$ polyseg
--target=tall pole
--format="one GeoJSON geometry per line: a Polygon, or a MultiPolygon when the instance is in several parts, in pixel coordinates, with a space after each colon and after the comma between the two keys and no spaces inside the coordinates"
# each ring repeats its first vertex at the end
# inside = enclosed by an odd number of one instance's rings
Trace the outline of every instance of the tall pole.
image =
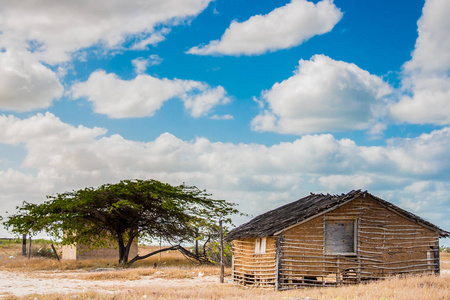
{"type": "Polygon", "coordinates": [[[27,256],[27,252],[26,245],[27,234],[23,234],[22,247],[22,256],[25,257],[27,256]]]}
{"type": "Polygon", "coordinates": [[[224,283],[224,266],[223,257],[224,253],[223,244],[223,236],[222,223],[222,219],[219,219],[220,237],[220,275],[220,283],[224,283]]]}

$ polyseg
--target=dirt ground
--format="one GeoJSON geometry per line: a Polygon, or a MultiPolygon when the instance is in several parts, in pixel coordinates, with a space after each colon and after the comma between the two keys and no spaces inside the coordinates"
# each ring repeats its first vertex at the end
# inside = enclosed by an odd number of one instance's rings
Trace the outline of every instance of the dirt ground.
{"type": "MultiPolygon", "coordinates": [[[[29,260],[20,256],[21,244],[2,244],[0,248],[0,300],[9,296],[15,296],[20,297],[32,294],[40,295],[57,293],[66,294],[72,294],[93,291],[100,293],[113,294],[133,289],[154,287],[155,288],[178,288],[214,285],[220,282],[214,268],[211,273],[211,267],[200,269],[191,264],[177,251],[163,252],[162,261],[160,256],[154,257],[156,268],[150,260],[147,264],[136,268],[126,269],[116,269],[111,265],[104,262],[97,263],[93,261],[81,261],[79,267],[74,267],[74,263],[68,265],[58,263],[51,259],[35,259],[29,260]],[[68,266],[71,269],[65,270],[68,266]],[[167,261],[169,266],[165,266],[167,261]]],[[[140,249],[143,254],[154,251],[155,247],[145,246],[140,249]]]]}
{"type": "Polygon", "coordinates": [[[123,280],[94,280],[76,279],[76,277],[81,277],[92,274],[91,272],[82,271],[76,272],[60,272],[56,273],[50,272],[16,272],[0,271],[0,299],[8,295],[22,296],[30,294],[41,294],[57,293],[70,294],[92,290],[107,294],[113,294],[118,291],[126,291],[127,288],[150,287],[187,287],[211,285],[212,286],[219,282],[218,276],[210,276],[194,277],[187,279],[166,279],[158,277],[163,274],[157,272],[152,276],[144,276],[140,279],[127,281],[123,280]]]}
{"type": "MultiPolygon", "coordinates": [[[[180,265],[171,266],[160,264],[156,267],[152,263],[130,269],[118,270],[104,266],[98,267],[94,266],[69,269],[48,267],[53,260],[42,260],[30,261],[17,255],[18,245],[11,248],[2,247],[0,252],[0,299],[13,299],[25,296],[29,299],[45,299],[45,294],[62,294],[63,298],[51,298],[55,299],[66,299],[73,298],[75,294],[93,292],[112,297],[125,292],[130,295],[137,290],[153,291],[157,290],[162,291],[171,290],[182,291],[188,291],[189,299],[199,299],[198,295],[212,294],[203,299],[219,299],[213,294],[220,291],[220,298],[245,299],[251,292],[254,299],[271,299],[274,295],[269,292],[249,291],[231,287],[230,277],[226,277],[224,285],[219,284],[219,277],[216,269],[200,268],[184,265],[179,253],[166,253],[167,257],[162,256],[162,261],[173,259],[180,265]],[[16,253],[14,258],[10,253],[16,253]],[[229,294],[235,293],[234,297],[229,294]]],[[[436,281],[432,277],[425,279],[426,283],[410,283],[410,289],[417,289],[412,295],[438,293],[425,299],[450,299],[448,289],[450,274],[450,253],[442,253],[441,260],[441,272],[440,281],[436,281]],[[423,290],[426,285],[427,289],[423,290]]],[[[327,297],[321,294],[331,290],[325,289],[314,298],[304,297],[300,290],[294,294],[283,294],[283,298],[302,299],[342,299],[350,299],[343,296],[346,291],[341,292],[337,289],[332,291],[338,294],[327,297]]],[[[397,295],[393,297],[377,296],[382,286],[374,286],[377,298],[363,296],[354,299],[411,299],[409,294],[402,298],[397,295]]],[[[163,295],[157,299],[178,299],[177,293],[172,297],[166,297],[163,291],[158,293],[163,295]]],[[[384,293],[388,294],[394,288],[387,286],[384,293]]],[[[347,293],[357,294],[362,292],[358,291],[347,291],[347,293]]],[[[368,288],[362,287],[363,292],[368,288]]]]}

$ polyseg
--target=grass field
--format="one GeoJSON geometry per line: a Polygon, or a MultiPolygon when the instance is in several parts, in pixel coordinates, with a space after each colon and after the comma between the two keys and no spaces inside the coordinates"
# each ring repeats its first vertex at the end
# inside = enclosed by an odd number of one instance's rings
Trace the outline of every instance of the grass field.
{"type": "MultiPolygon", "coordinates": [[[[450,269],[450,253],[441,253],[441,270],[448,275],[436,276],[424,276],[396,278],[356,285],[343,286],[335,288],[310,288],[279,292],[261,289],[236,287],[229,283],[229,277],[226,278],[226,284],[220,284],[216,281],[207,280],[203,281],[199,274],[207,278],[217,278],[219,274],[219,268],[214,266],[200,266],[187,260],[178,252],[172,251],[163,253],[137,263],[130,268],[98,272],[87,272],[97,268],[116,268],[120,267],[113,261],[66,261],[58,262],[54,259],[38,258],[27,259],[21,257],[20,252],[21,246],[17,244],[2,244],[0,248],[0,264],[1,270],[13,273],[19,273],[30,278],[60,280],[62,285],[76,279],[85,281],[92,285],[108,282],[117,286],[110,289],[110,293],[105,293],[95,288],[75,293],[60,292],[56,291],[48,294],[34,293],[19,297],[8,293],[0,295],[2,299],[104,299],[256,299],[294,299],[299,300],[328,299],[332,300],[369,299],[383,300],[392,299],[406,300],[415,299],[450,299],[450,274],[447,274],[450,269]],[[131,286],[133,282],[143,283],[137,286],[131,286]]],[[[156,247],[140,247],[140,253],[152,251],[156,247]]],[[[226,268],[226,275],[230,274],[231,270],[226,268]]]]}

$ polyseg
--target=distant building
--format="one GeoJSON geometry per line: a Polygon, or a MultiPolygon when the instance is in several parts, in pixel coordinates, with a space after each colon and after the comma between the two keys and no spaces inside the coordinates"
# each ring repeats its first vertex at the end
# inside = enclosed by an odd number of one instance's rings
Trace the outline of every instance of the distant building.
{"type": "MultiPolygon", "coordinates": [[[[109,247],[105,247],[96,249],[89,249],[89,246],[77,244],[76,246],[68,246],[66,245],[62,247],[62,260],[77,260],[100,259],[119,259],[119,252],[118,248],[113,245],[109,247]]],[[[138,253],[138,242],[134,242],[130,249],[129,258],[130,259],[134,258],[138,253]]]]}
{"type": "Polygon", "coordinates": [[[233,242],[232,280],[235,284],[271,287],[280,290],[316,285],[339,285],[345,283],[357,283],[367,280],[380,279],[399,274],[439,274],[439,237],[448,237],[450,233],[421,218],[367,192],[358,190],[341,195],[312,194],[299,200],[262,214],[229,232],[226,239],[233,242]]]}

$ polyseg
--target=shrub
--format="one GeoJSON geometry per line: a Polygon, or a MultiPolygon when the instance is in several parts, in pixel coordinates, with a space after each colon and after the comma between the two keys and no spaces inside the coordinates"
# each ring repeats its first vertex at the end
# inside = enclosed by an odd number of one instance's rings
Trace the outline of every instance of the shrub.
{"type": "Polygon", "coordinates": [[[33,257],[52,258],[56,258],[53,250],[51,247],[51,245],[45,244],[35,244],[37,245],[32,245],[31,250],[31,256],[33,257]]]}
{"type": "MultiPolygon", "coordinates": [[[[208,257],[212,262],[216,263],[220,263],[220,243],[216,241],[209,243],[207,248],[206,251],[208,257]]],[[[231,243],[225,242],[224,243],[224,265],[228,267],[231,266],[232,258],[232,247],[231,243]]]]}

